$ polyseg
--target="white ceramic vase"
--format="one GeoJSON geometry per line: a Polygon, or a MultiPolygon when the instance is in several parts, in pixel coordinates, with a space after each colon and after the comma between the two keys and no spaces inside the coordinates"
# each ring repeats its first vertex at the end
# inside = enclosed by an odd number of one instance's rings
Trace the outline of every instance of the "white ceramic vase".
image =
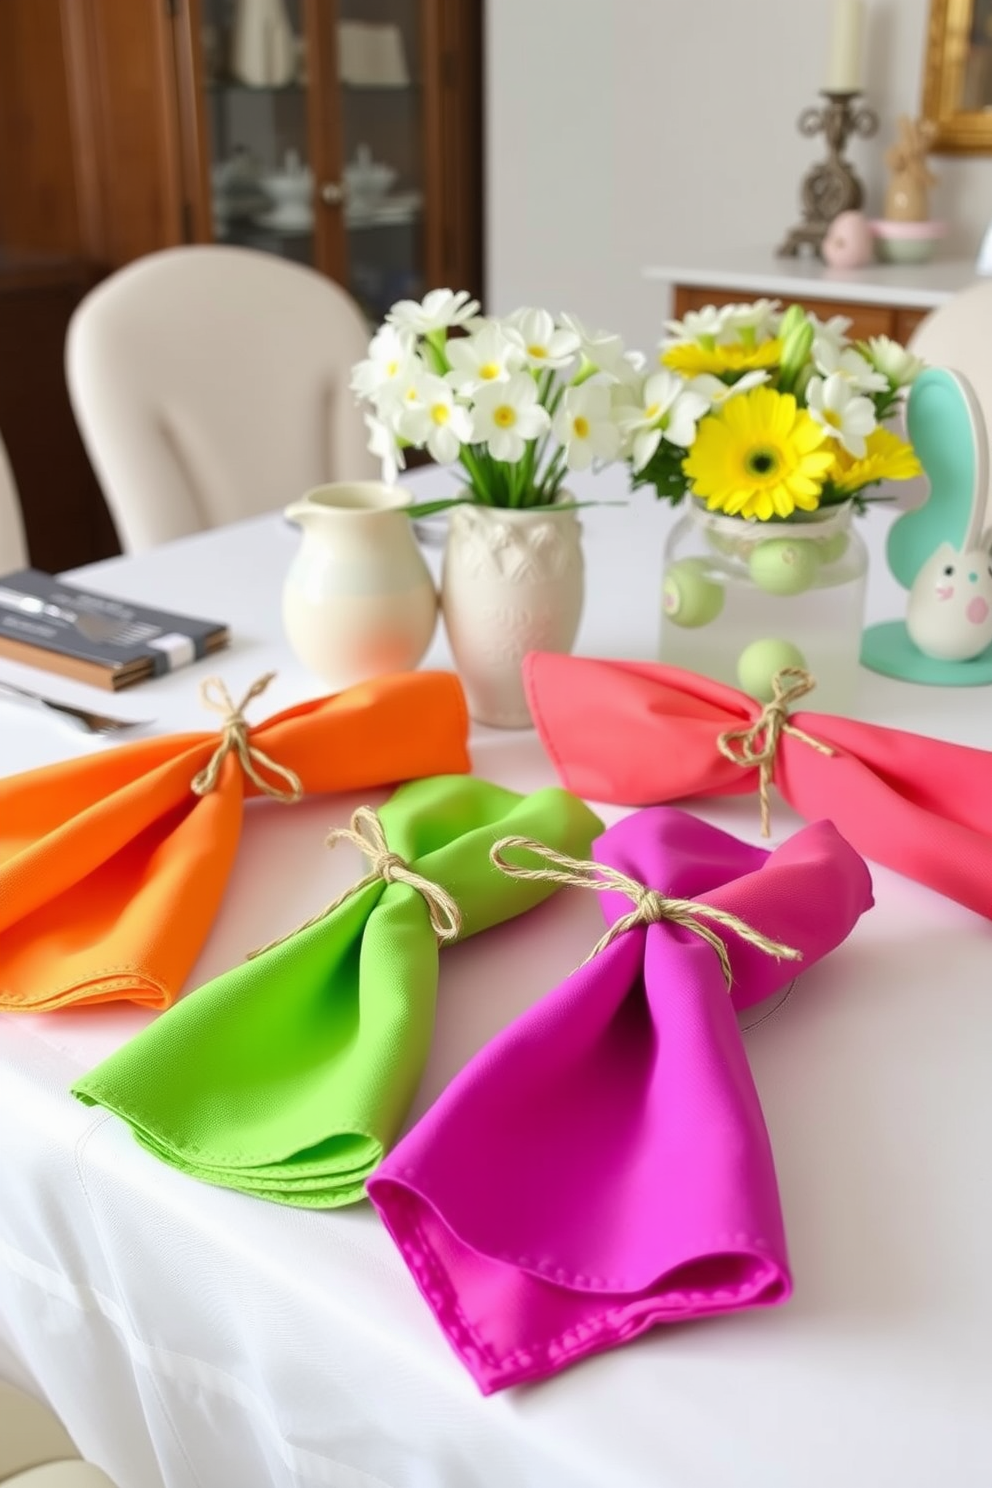
{"type": "Polygon", "coordinates": [[[522,657],[530,650],[570,652],[578,629],[584,597],[584,567],[580,527],[575,511],[550,508],[507,509],[468,504],[452,508],[442,574],[442,612],[454,660],[464,688],[471,716],[481,723],[514,729],[532,725],[521,676],[522,657]]]}
{"type": "Polygon", "coordinates": [[[433,581],[416,542],[405,508],[410,496],[402,489],[372,481],[328,484],[314,489],[286,509],[286,517],[300,525],[303,539],[285,578],[282,601],[283,626],[291,647],[304,665],[337,691],[373,676],[414,669],[428,648],[435,628],[438,601],[433,581]]]}
{"type": "Polygon", "coordinates": [[[296,38],[283,0],[237,0],[231,37],[230,70],[238,80],[252,86],[284,86],[294,80],[298,61],[296,38]]]}

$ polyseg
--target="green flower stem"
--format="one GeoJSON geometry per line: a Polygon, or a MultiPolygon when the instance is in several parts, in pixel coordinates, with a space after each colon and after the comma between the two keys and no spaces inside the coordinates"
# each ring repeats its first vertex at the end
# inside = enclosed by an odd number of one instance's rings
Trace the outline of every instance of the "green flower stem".
{"type": "Polygon", "coordinates": [[[549,504],[557,493],[564,475],[566,467],[566,455],[564,449],[559,448],[546,471],[539,488],[540,498],[536,504],[549,504]]]}
{"type": "Polygon", "coordinates": [[[435,371],[438,375],[443,377],[450,369],[450,363],[446,355],[446,333],[444,329],[428,332],[424,338],[424,343],[435,371]]]}
{"type": "Polygon", "coordinates": [[[482,504],[491,505],[495,504],[492,498],[491,483],[487,480],[484,468],[484,457],[478,457],[470,446],[462,445],[460,455],[460,462],[469,477],[468,483],[482,504]]]}

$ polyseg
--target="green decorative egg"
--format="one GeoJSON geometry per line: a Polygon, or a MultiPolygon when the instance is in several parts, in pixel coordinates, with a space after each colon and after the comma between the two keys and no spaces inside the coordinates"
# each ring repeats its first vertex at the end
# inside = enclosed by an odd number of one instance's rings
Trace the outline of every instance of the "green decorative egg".
{"type": "Polygon", "coordinates": [[[738,681],[743,691],[762,702],[771,701],[773,694],[772,681],[776,673],[787,666],[807,669],[806,659],[798,647],[786,640],[778,638],[766,638],[757,640],[748,645],[740,655],[737,664],[738,681]]]}
{"type": "Polygon", "coordinates": [[[815,542],[803,539],[777,538],[761,542],[751,552],[748,565],[752,581],[765,592],[783,596],[797,595],[810,588],[815,581],[820,567],[820,559],[815,542]]]}
{"type": "Polygon", "coordinates": [[[669,566],[664,578],[662,604],[665,617],[677,625],[690,628],[699,627],[709,623],[720,614],[724,603],[724,589],[707,576],[705,559],[700,558],[685,558],[669,566]]]}

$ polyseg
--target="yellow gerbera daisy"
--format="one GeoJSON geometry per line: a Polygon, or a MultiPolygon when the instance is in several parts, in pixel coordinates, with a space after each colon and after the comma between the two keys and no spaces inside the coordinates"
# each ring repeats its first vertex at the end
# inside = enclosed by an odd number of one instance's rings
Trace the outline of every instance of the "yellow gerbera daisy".
{"type": "Polygon", "coordinates": [[[797,508],[816,510],[823,483],[834,464],[833,448],[824,446],[828,437],[825,430],[791,396],[763,386],[732,398],[699,422],[696,440],[682,466],[695,494],[706,499],[708,509],[765,520],[774,516],[787,517],[797,508]]]}
{"type": "Polygon", "coordinates": [[[782,343],[777,337],[751,346],[738,342],[725,345],[705,345],[697,341],[682,342],[671,346],[659,353],[659,360],[663,365],[688,377],[709,373],[719,376],[725,373],[777,367],[782,357],[782,343]]]}
{"type": "Polygon", "coordinates": [[[878,427],[866,438],[866,456],[856,461],[845,450],[837,449],[837,467],[830,475],[831,482],[838,491],[852,493],[870,483],[886,480],[906,480],[922,474],[922,467],[912,447],[886,428],[878,427]]]}

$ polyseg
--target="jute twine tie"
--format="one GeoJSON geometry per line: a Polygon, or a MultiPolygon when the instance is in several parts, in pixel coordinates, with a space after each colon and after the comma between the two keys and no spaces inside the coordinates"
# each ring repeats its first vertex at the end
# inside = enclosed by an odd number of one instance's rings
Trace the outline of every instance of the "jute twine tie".
{"type": "Polygon", "coordinates": [[[581,964],[585,965],[622,934],[633,927],[665,922],[682,926],[706,941],[716,952],[729,992],[733,979],[726,942],[712,925],[721,926],[775,959],[801,960],[802,952],[767,937],[731,913],[696,901],[670,897],[649,888],[615,868],[589,860],[575,859],[532,839],[518,836],[508,836],[497,841],[490,850],[490,860],[504,874],[525,880],[549,882],[566,886],[613,890],[627,896],[634,904],[634,909],[613,923],[581,964]],[[508,849],[521,849],[540,859],[541,866],[529,868],[506,861],[504,854],[508,849]]]}
{"type": "Polygon", "coordinates": [[[219,744],[207,765],[195,775],[191,783],[192,791],[199,796],[209,793],[217,783],[224,760],[231,752],[237,757],[246,776],[266,795],[291,804],[299,801],[303,794],[302,782],[295,772],[279,764],[250,742],[248,724],[244,716],[244,710],[250,702],[264,691],[275,676],[274,671],[259,677],[249,688],[239,703],[235,706],[222,680],[217,677],[206,678],[200,685],[201,699],[205,706],[222,715],[224,720],[219,744]],[[258,766],[270,773],[270,779],[260,773],[258,766]]]}
{"type": "Polygon", "coordinates": [[[440,944],[453,940],[460,934],[462,919],[458,904],[450,893],[440,885],[412,870],[402,857],[389,849],[380,819],[373,808],[361,805],[353,814],[350,827],[334,828],[324,841],[330,849],[340,841],[349,841],[369,859],[369,871],[364,877],[315,914],[284,935],[249,953],[248,959],[253,959],[323,920],[353,895],[379,880],[389,883],[403,883],[417,891],[426,902],[431,926],[440,944]]]}
{"type": "Polygon", "coordinates": [[[792,725],[788,718],[788,707],[815,688],[815,679],[805,669],[789,667],[779,670],[772,679],[773,696],[754,723],[742,728],[725,731],[718,736],[717,745],[726,759],[743,767],[757,766],[759,770],[759,795],[761,811],[761,834],[766,837],[770,835],[770,817],[769,788],[773,778],[775,758],[781,736],[787,735],[808,745],[822,754],[833,755],[833,749],[792,725]]]}

